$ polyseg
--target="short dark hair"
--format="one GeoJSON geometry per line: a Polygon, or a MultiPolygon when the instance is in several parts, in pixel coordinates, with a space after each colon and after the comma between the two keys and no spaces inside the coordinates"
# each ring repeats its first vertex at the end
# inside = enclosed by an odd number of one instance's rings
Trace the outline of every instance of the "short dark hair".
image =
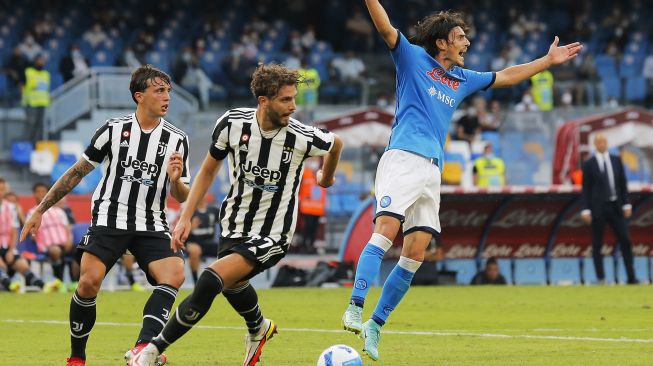
{"type": "Polygon", "coordinates": [[[39,187],[43,187],[47,190],[51,189],[50,188],[48,185],[42,182],[37,182],[33,184],[32,188],[32,192],[35,192],[39,187]]]}
{"type": "Polygon", "coordinates": [[[491,265],[498,265],[497,258],[495,257],[491,257],[487,259],[486,263],[486,267],[487,267],[491,265]]]}
{"type": "Polygon", "coordinates": [[[262,96],[270,98],[276,96],[282,87],[288,85],[294,85],[296,86],[300,79],[299,73],[295,70],[290,69],[278,64],[260,64],[258,66],[252,75],[252,80],[250,85],[250,89],[255,98],[262,96]]]}
{"type": "Polygon", "coordinates": [[[155,78],[159,78],[163,80],[166,84],[171,85],[171,79],[169,75],[163,71],[149,64],[146,64],[136,69],[132,74],[129,88],[131,93],[132,98],[137,105],[138,103],[134,96],[136,92],[142,92],[146,90],[148,86],[148,81],[155,78]]]}
{"type": "Polygon", "coordinates": [[[438,55],[439,51],[436,45],[436,40],[441,39],[448,41],[448,36],[452,29],[459,26],[466,32],[469,30],[469,26],[465,22],[463,13],[448,11],[441,11],[427,16],[417,23],[415,30],[416,33],[413,39],[414,43],[424,48],[428,54],[435,58],[438,55]]]}

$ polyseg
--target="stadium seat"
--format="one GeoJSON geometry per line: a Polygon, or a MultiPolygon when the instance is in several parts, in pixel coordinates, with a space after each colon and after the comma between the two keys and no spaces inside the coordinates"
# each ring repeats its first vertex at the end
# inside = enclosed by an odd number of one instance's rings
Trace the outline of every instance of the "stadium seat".
{"type": "Polygon", "coordinates": [[[30,163],[29,167],[30,171],[36,174],[46,176],[51,174],[53,170],[55,163],[54,158],[50,152],[51,151],[32,151],[30,158],[30,163]]]}
{"type": "Polygon", "coordinates": [[[56,159],[59,155],[59,147],[57,142],[55,141],[46,140],[36,141],[35,150],[38,151],[47,151],[52,155],[53,159],[56,159]]]}
{"type": "Polygon", "coordinates": [[[14,163],[20,165],[27,166],[30,164],[30,160],[31,154],[33,150],[33,146],[31,142],[27,141],[15,141],[11,143],[10,154],[10,160],[14,163]]]}
{"type": "Polygon", "coordinates": [[[625,91],[624,99],[628,102],[642,102],[646,98],[647,86],[647,81],[639,75],[627,78],[624,91],[625,91]]]}
{"type": "Polygon", "coordinates": [[[575,258],[552,258],[550,264],[550,270],[549,277],[551,285],[568,284],[581,284],[581,276],[579,259],[575,258]]]}
{"type": "Polygon", "coordinates": [[[514,275],[515,279],[515,284],[546,284],[546,273],[545,262],[543,258],[537,258],[533,259],[515,259],[515,271],[514,275]]]}
{"type": "Polygon", "coordinates": [[[456,284],[466,285],[470,284],[471,280],[477,272],[477,265],[475,259],[447,259],[443,261],[443,269],[446,269],[448,271],[456,271],[456,284]]]}
{"type": "Polygon", "coordinates": [[[606,93],[606,97],[620,99],[621,97],[621,83],[620,79],[612,74],[603,74],[602,82],[606,93]]]}
{"type": "Polygon", "coordinates": [[[66,154],[75,156],[77,158],[81,157],[84,151],[84,147],[82,143],[78,141],[70,140],[63,140],[59,142],[59,150],[60,154],[66,154]]]}

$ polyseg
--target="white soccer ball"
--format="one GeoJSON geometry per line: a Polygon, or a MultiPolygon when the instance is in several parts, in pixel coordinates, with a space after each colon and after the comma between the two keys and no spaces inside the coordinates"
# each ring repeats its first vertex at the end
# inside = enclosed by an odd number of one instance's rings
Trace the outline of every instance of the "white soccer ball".
{"type": "Polygon", "coordinates": [[[320,356],[317,363],[317,366],[362,366],[362,360],[358,352],[349,346],[340,344],[332,346],[326,349],[320,356]]]}

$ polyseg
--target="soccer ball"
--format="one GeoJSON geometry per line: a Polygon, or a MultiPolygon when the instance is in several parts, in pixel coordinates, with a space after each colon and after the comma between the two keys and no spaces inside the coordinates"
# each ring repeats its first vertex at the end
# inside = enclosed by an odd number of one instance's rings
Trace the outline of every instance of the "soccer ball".
{"type": "Polygon", "coordinates": [[[362,359],[356,350],[346,345],[335,345],[326,349],[320,356],[317,363],[317,366],[362,366],[362,359]]]}

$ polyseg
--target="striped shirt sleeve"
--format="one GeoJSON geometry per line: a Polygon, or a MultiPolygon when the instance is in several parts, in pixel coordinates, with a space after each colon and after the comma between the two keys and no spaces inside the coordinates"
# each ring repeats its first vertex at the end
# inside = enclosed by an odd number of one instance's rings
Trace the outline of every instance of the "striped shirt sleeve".
{"type": "Polygon", "coordinates": [[[110,137],[111,130],[108,123],[105,123],[104,125],[97,129],[83,155],[84,158],[95,167],[97,167],[104,160],[108,153],[110,148],[111,136],[110,137]]]}
{"type": "Polygon", "coordinates": [[[222,116],[217,120],[212,136],[212,144],[209,151],[212,157],[217,160],[223,160],[227,156],[229,149],[229,138],[228,133],[229,129],[227,128],[229,123],[229,111],[222,116]]]}
{"type": "Polygon", "coordinates": [[[324,129],[320,129],[316,127],[312,126],[306,126],[313,130],[313,134],[311,148],[308,155],[312,157],[317,156],[324,156],[330,151],[334,144],[335,136],[334,134],[324,129]]]}

